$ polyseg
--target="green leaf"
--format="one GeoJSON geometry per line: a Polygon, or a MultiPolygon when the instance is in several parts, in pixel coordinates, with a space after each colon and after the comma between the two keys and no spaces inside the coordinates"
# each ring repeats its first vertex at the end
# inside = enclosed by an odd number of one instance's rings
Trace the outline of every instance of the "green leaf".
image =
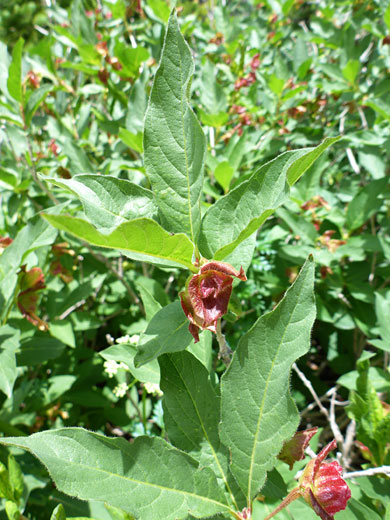
{"type": "Polygon", "coordinates": [[[360,62],[357,60],[349,60],[345,67],[342,69],[342,73],[344,77],[349,83],[354,84],[360,69],[360,62]]]}
{"type": "Polygon", "coordinates": [[[126,129],[121,127],[118,135],[121,140],[128,146],[139,153],[143,153],[143,133],[139,132],[135,134],[126,129]]]}
{"type": "Polygon", "coordinates": [[[384,464],[387,443],[390,433],[390,417],[387,416],[382,404],[369,378],[369,361],[366,359],[357,363],[359,375],[356,382],[357,390],[350,393],[350,404],[347,408],[347,412],[350,418],[355,420],[357,424],[357,439],[367,446],[370,450],[374,458],[375,462],[378,466],[384,464]]]}
{"type": "Polygon", "coordinates": [[[135,281],[135,286],[140,294],[145,311],[146,320],[150,321],[153,316],[164,306],[170,303],[166,293],[160,284],[154,279],[143,276],[138,276],[135,281]]]}
{"type": "Polygon", "coordinates": [[[192,261],[193,245],[187,236],[183,234],[172,235],[166,231],[154,221],[146,218],[135,219],[121,224],[109,234],[104,234],[100,232],[90,223],[82,219],[68,216],[59,216],[44,214],[42,216],[52,225],[96,246],[120,250],[129,257],[135,260],[148,262],[160,265],[185,268],[195,271],[192,261]]]}
{"type": "Polygon", "coordinates": [[[50,520],[66,520],[66,517],[65,510],[62,504],[58,504],[56,508],[54,509],[50,518],[50,520]]]}
{"type": "Polygon", "coordinates": [[[17,501],[22,497],[24,489],[24,483],[23,474],[19,464],[17,462],[13,455],[9,453],[8,460],[8,464],[9,480],[12,491],[14,496],[17,501]]]}
{"type": "Polygon", "coordinates": [[[385,12],[384,15],[384,21],[389,31],[390,31],[390,2],[389,2],[385,12]]]}
{"type": "Polygon", "coordinates": [[[166,0],[148,0],[147,5],[152,9],[154,14],[161,20],[165,23],[168,21],[170,13],[169,2],[168,4],[166,0]]]}
{"type": "Polygon", "coordinates": [[[201,215],[200,210],[200,200],[203,182],[203,169],[206,146],[203,132],[188,102],[189,87],[194,67],[190,50],[180,31],[174,11],[169,20],[160,64],[155,76],[145,120],[144,136],[145,168],[156,198],[162,224],[169,231],[186,233],[195,244],[199,232],[201,215]]]}
{"type": "Polygon", "coordinates": [[[152,192],[127,180],[119,179],[115,177],[92,174],[79,174],[70,179],[62,179],[42,177],[44,179],[60,187],[67,189],[79,198],[83,205],[86,216],[99,231],[111,231],[124,222],[143,217],[154,219],[157,215],[157,209],[154,204],[152,192]]]}
{"type": "Polygon", "coordinates": [[[25,122],[26,126],[29,126],[31,122],[33,116],[40,105],[46,97],[48,93],[53,89],[53,85],[45,85],[33,91],[28,99],[26,106],[25,113],[25,122]]]}
{"type": "Polygon", "coordinates": [[[203,364],[206,368],[208,372],[212,372],[213,354],[212,345],[213,339],[213,335],[211,331],[205,330],[199,334],[199,342],[196,343],[192,343],[185,349],[189,352],[203,364]]]}
{"type": "Polygon", "coordinates": [[[271,74],[268,80],[268,86],[273,93],[278,96],[280,96],[284,89],[285,81],[284,79],[280,78],[278,78],[275,74],[271,74]]]}
{"type": "Polygon", "coordinates": [[[135,358],[135,366],[139,366],[149,362],[156,358],[163,353],[169,353],[182,351],[190,344],[193,339],[188,329],[188,320],[183,311],[178,300],[164,307],[158,312],[154,316],[150,322],[144,334],[142,334],[138,345],[138,352],[135,358]]]}
{"type": "Polygon", "coordinates": [[[105,508],[109,513],[112,519],[113,520],[137,520],[131,515],[130,515],[121,509],[120,508],[116,508],[107,504],[105,504],[105,508]]]}
{"type": "Polygon", "coordinates": [[[359,477],[359,486],[362,490],[364,494],[373,499],[382,502],[384,506],[390,505],[390,497],[387,491],[388,484],[387,479],[382,477],[378,475],[379,476],[363,477],[359,477]]]}
{"type": "Polygon", "coordinates": [[[1,327],[0,328],[0,390],[5,393],[7,397],[11,397],[15,380],[17,376],[17,371],[15,355],[16,350],[19,348],[19,344],[20,332],[6,325],[1,327]]]}
{"type": "Polygon", "coordinates": [[[378,322],[379,326],[379,333],[384,341],[387,345],[390,351],[390,325],[389,321],[390,311],[390,299],[385,299],[380,293],[376,292],[375,295],[375,308],[378,322]]]}
{"type": "Polygon", "coordinates": [[[39,333],[24,343],[23,343],[20,350],[17,354],[17,362],[18,366],[27,366],[40,364],[50,359],[54,359],[60,356],[65,349],[65,345],[58,339],[39,333]]]}
{"type": "Polygon", "coordinates": [[[380,207],[384,203],[380,196],[384,191],[389,181],[388,177],[379,179],[370,181],[367,185],[363,187],[348,205],[347,212],[346,224],[349,230],[354,230],[362,226],[380,207]]]}
{"type": "Polygon", "coordinates": [[[67,157],[69,161],[69,167],[71,171],[74,175],[82,173],[92,173],[95,169],[93,165],[89,159],[85,151],[79,145],[68,138],[65,138],[63,144],[63,152],[67,157]]]}
{"type": "Polygon", "coordinates": [[[13,437],[0,439],[0,443],[26,449],[35,455],[47,468],[58,489],[63,492],[81,499],[102,501],[126,511],[143,520],[155,520],[162,517],[167,520],[180,520],[186,518],[189,512],[199,518],[230,511],[222,491],[218,486],[215,476],[209,468],[198,468],[198,463],[188,455],[172,447],[161,438],[139,437],[131,444],[122,438],[110,438],[78,428],[70,428],[37,433],[25,438],[13,437]]]}
{"type": "Polygon", "coordinates": [[[199,245],[202,255],[209,259],[222,260],[232,253],[238,245],[255,232],[274,211],[278,207],[285,202],[288,197],[290,188],[324,151],[339,138],[327,138],[318,147],[286,152],[261,167],[253,175],[211,206],[203,217],[199,245]]]}
{"type": "Polygon", "coordinates": [[[4,498],[7,500],[13,501],[14,499],[11,487],[9,481],[9,474],[7,469],[1,461],[0,464],[0,498],[4,498]]]}
{"type": "Polygon", "coordinates": [[[122,65],[122,69],[117,71],[114,68],[114,72],[117,72],[121,77],[128,76],[133,77],[137,77],[139,72],[139,68],[142,62],[146,61],[150,55],[147,49],[139,46],[135,48],[132,48],[125,44],[119,41],[116,41],[114,52],[120,63],[122,65]]]}
{"type": "Polygon", "coordinates": [[[218,426],[220,419],[220,399],[210,381],[208,371],[191,353],[185,352],[166,354],[159,358],[161,373],[161,380],[160,387],[164,394],[163,404],[164,412],[164,422],[169,439],[176,447],[193,455],[204,466],[211,468],[218,477],[223,479],[228,488],[228,450],[221,445],[218,433],[218,426]]]}
{"type": "Polygon", "coordinates": [[[158,384],[160,383],[160,370],[157,359],[143,365],[142,367],[136,368],[134,364],[134,358],[137,352],[137,348],[133,345],[125,344],[116,344],[98,353],[106,360],[113,360],[119,363],[122,362],[128,366],[131,373],[135,378],[144,383],[148,382],[158,384]]]}
{"type": "Polygon", "coordinates": [[[22,77],[21,79],[22,72],[21,68],[22,62],[22,55],[24,43],[24,39],[20,37],[13,49],[12,56],[12,60],[9,68],[7,84],[8,92],[18,103],[23,104],[22,77]]]}
{"type": "Polygon", "coordinates": [[[314,276],[314,262],[309,258],[292,286],[287,292],[283,299],[273,311],[261,317],[240,341],[231,363],[223,377],[221,385],[222,417],[220,428],[221,441],[231,450],[231,470],[242,490],[249,500],[255,496],[265,482],[267,472],[274,467],[276,457],[285,441],[293,435],[299,423],[299,415],[290,394],[290,371],[292,363],[299,357],[306,353],[310,345],[310,332],[315,316],[315,308],[313,288],[314,276]]]}
{"type": "Polygon", "coordinates": [[[5,509],[7,516],[8,520],[20,520],[21,514],[18,507],[16,503],[10,500],[7,500],[5,504],[5,509]]]}
{"type": "Polygon", "coordinates": [[[234,170],[228,161],[224,161],[219,163],[214,172],[214,176],[218,183],[221,185],[225,192],[228,192],[229,186],[234,174],[234,170]]]}

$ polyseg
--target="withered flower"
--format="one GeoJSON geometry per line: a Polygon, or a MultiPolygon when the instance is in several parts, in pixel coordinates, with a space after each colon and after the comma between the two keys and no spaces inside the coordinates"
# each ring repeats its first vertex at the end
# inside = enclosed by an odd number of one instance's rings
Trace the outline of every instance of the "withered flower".
{"type": "Polygon", "coordinates": [[[216,333],[217,322],[227,311],[232,290],[233,276],[238,278],[243,281],[247,280],[244,272],[241,266],[240,272],[233,268],[230,264],[214,261],[205,263],[201,266],[198,274],[194,275],[187,280],[185,291],[179,294],[183,310],[190,322],[189,330],[197,343],[199,340],[199,329],[206,329],[216,333]]]}
{"type": "Polygon", "coordinates": [[[308,503],[319,517],[323,520],[334,520],[334,514],[346,508],[347,502],[351,497],[351,492],[346,482],[342,477],[342,468],[337,461],[325,462],[324,461],[330,451],[336,448],[336,441],[334,440],[323,448],[319,454],[307,464],[300,478],[298,487],[293,489],[276,509],[263,520],[269,520],[286,507],[293,501],[301,497],[308,503]]]}
{"type": "Polygon", "coordinates": [[[291,470],[295,462],[299,461],[304,459],[305,455],[304,451],[308,446],[311,439],[316,433],[318,431],[318,427],[314,427],[306,430],[301,431],[297,431],[291,439],[285,443],[281,451],[278,456],[278,459],[288,464],[291,470]]]}
{"type": "Polygon", "coordinates": [[[316,458],[311,460],[307,465],[299,481],[299,489],[301,494],[308,503],[322,520],[333,520],[334,514],[346,508],[347,502],[351,497],[351,492],[346,482],[342,477],[342,468],[337,461],[323,462],[329,452],[336,448],[337,444],[334,440],[323,448],[316,458]]]}
{"type": "Polygon", "coordinates": [[[42,330],[48,330],[48,324],[36,315],[38,298],[37,291],[46,287],[45,285],[43,272],[38,266],[26,272],[26,267],[25,265],[21,267],[21,271],[19,274],[19,283],[20,291],[17,297],[17,304],[19,309],[25,318],[26,318],[35,326],[42,330]]]}

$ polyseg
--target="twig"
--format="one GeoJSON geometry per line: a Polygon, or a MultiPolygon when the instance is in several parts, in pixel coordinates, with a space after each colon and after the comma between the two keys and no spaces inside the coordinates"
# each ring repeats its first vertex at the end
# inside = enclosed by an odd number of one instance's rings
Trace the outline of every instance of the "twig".
{"type": "Polygon", "coordinates": [[[382,466],[380,467],[370,468],[370,469],[345,473],[343,474],[343,478],[347,479],[350,478],[357,478],[367,476],[372,476],[380,474],[382,474],[390,477],[390,466],[382,466]]]}
{"type": "Polygon", "coordinates": [[[56,318],[58,320],[62,320],[64,319],[75,310],[80,307],[86,303],[86,299],[82,299],[64,311],[61,315],[56,318]]]}
{"type": "Polygon", "coordinates": [[[358,112],[361,120],[362,126],[365,129],[369,128],[368,127],[368,125],[364,112],[360,106],[358,106],[358,112]]]}
{"type": "Polygon", "coordinates": [[[311,383],[306,377],[302,371],[297,367],[296,363],[295,362],[292,366],[292,367],[305,386],[307,387],[318,407],[323,414],[324,414],[328,421],[330,419],[328,410],[322,404],[320,399],[314,389],[311,383]]]}
{"type": "Polygon", "coordinates": [[[351,148],[348,147],[346,150],[347,156],[351,166],[353,170],[356,174],[360,174],[360,168],[355,158],[351,148]]]}
{"type": "Polygon", "coordinates": [[[138,404],[133,398],[129,390],[127,390],[126,393],[126,395],[129,400],[135,409],[137,415],[140,420],[140,421],[144,426],[144,421],[143,416],[138,404]]]}
{"type": "Polygon", "coordinates": [[[356,429],[356,423],[353,419],[351,421],[347,427],[345,435],[345,440],[342,447],[342,454],[345,465],[345,466],[349,466],[350,460],[350,452],[352,448],[354,442],[356,429]]]}
{"type": "Polygon", "coordinates": [[[332,388],[332,392],[330,401],[329,416],[329,423],[333,434],[336,440],[340,446],[343,446],[344,442],[344,438],[336,422],[335,409],[335,399],[337,391],[337,387],[336,386],[332,388]]]}
{"type": "Polygon", "coordinates": [[[143,314],[146,314],[142,303],[136,294],[120,272],[118,272],[108,259],[99,253],[95,253],[89,244],[85,242],[82,242],[85,247],[87,248],[91,255],[106,266],[119,281],[123,284],[132,300],[137,304],[143,314]]]}

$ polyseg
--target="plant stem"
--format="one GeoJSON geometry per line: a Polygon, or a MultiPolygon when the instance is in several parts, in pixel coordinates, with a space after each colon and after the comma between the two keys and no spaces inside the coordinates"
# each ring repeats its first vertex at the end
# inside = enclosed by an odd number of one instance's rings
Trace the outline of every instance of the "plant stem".
{"type": "Polygon", "coordinates": [[[268,520],[273,517],[283,509],[289,505],[290,503],[298,498],[300,498],[301,495],[298,487],[292,490],[276,509],[265,518],[264,520],[268,520]]]}
{"type": "Polygon", "coordinates": [[[232,351],[226,341],[225,337],[222,333],[221,328],[221,320],[220,318],[217,322],[216,333],[217,340],[219,345],[219,351],[218,358],[222,360],[224,364],[228,367],[230,363],[232,354],[232,351]]]}

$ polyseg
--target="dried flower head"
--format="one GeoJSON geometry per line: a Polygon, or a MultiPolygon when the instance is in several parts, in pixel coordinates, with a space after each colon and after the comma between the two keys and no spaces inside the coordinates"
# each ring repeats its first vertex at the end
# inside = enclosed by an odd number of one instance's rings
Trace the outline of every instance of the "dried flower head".
{"type": "Polygon", "coordinates": [[[297,431],[291,439],[285,443],[281,451],[278,456],[278,459],[288,464],[291,470],[295,462],[302,460],[305,456],[304,451],[308,446],[311,439],[316,433],[318,431],[318,427],[314,427],[306,430],[301,431],[297,431]]]}
{"type": "Polygon", "coordinates": [[[308,503],[322,520],[333,520],[335,513],[346,508],[347,502],[351,497],[351,493],[349,488],[342,476],[342,468],[337,461],[323,462],[329,452],[336,448],[336,441],[334,440],[323,448],[316,458],[311,460],[307,465],[299,481],[299,489],[301,494],[308,503]]]}
{"type": "Polygon", "coordinates": [[[217,322],[227,311],[232,290],[233,276],[245,281],[247,279],[242,268],[238,271],[233,268],[230,264],[215,261],[206,263],[200,267],[199,273],[188,279],[186,286],[186,290],[180,293],[181,303],[183,310],[190,322],[189,329],[195,340],[195,342],[199,341],[199,329],[206,329],[216,333],[217,322]]]}

